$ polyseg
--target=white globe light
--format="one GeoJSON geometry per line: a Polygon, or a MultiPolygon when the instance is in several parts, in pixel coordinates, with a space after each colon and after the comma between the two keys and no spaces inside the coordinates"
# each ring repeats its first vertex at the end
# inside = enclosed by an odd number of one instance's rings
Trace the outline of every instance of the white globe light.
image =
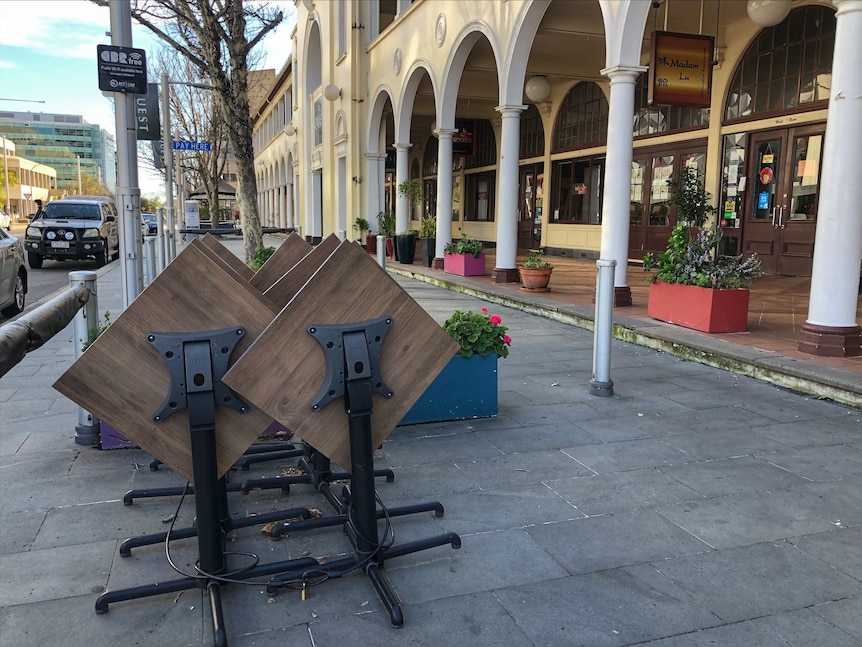
{"type": "Polygon", "coordinates": [[[325,86],[323,90],[323,94],[326,99],[331,102],[341,97],[341,90],[335,85],[330,84],[325,86]]]}
{"type": "Polygon", "coordinates": [[[752,22],[762,27],[767,27],[777,25],[786,18],[789,13],[791,8],[792,0],[748,0],[747,7],[747,13],[752,22]]]}
{"type": "Polygon", "coordinates": [[[544,76],[534,76],[527,80],[524,88],[525,94],[529,100],[535,103],[539,103],[543,102],[548,98],[551,89],[550,84],[544,76]]]}

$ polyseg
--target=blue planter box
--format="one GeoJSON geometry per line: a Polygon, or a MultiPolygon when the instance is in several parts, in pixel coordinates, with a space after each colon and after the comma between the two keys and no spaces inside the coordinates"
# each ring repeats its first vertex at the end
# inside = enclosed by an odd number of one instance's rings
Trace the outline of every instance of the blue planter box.
{"type": "Polygon", "coordinates": [[[458,355],[454,356],[399,423],[403,425],[481,417],[488,417],[496,415],[498,410],[497,379],[498,356],[494,354],[484,358],[479,355],[474,355],[468,358],[458,355]]]}

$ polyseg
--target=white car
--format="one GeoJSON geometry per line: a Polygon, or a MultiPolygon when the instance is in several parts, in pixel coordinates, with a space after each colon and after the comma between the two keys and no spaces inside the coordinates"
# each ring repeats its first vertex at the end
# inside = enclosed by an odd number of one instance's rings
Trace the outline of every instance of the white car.
{"type": "Polygon", "coordinates": [[[0,208],[0,227],[8,231],[11,231],[12,220],[10,216],[4,211],[0,208]]]}

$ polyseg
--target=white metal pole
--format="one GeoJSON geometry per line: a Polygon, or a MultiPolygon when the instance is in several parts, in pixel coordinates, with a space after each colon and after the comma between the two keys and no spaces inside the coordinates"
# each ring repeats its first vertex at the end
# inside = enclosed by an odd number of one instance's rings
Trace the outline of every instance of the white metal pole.
{"type": "MultiPolygon", "coordinates": [[[[98,335],[98,304],[96,288],[97,272],[80,270],[69,273],[70,287],[85,286],[90,293],[89,299],[76,314],[73,320],[74,350],[74,358],[79,358],[83,352],[84,343],[88,345],[93,342],[98,335]]],[[[85,409],[78,407],[78,423],[75,428],[75,444],[91,446],[98,442],[100,424],[99,419],[85,409]]]]}
{"type": "Polygon", "coordinates": [[[167,72],[162,72],[161,77],[162,101],[162,121],[163,153],[165,169],[166,189],[167,242],[166,240],[167,264],[175,257],[176,250],[175,245],[175,235],[174,218],[175,214],[173,190],[173,157],[170,114],[170,85],[167,72]]]}
{"type": "Polygon", "coordinates": [[[613,382],[610,378],[610,350],[613,326],[614,282],[616,260],[606,260],[600,259],[596,262],[597,270],[594,329],[593,374],[589,391],[591,395],[608,397],[614,395],[613,382]]]}

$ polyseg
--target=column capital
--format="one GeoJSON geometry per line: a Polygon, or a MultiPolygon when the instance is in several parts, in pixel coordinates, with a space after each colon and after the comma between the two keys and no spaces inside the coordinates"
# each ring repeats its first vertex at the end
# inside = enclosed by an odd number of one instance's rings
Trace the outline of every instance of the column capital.
{"type": "Polygon", "coordinates": [[[386,159],[386,154],[378,151],[369,152],[364,153],[367,160],[376,160],[378,161],[386,159]]]}
{"type": "Polygon", "coordinates": [[[412,147],[413,143],[394,143],[393,147],[394,147],[397,152],[406,152],[412,147]]]}
{"type": "Polygon", "coordinates": [[[855,11],[862,11],[862,0],[831,0],[831,4],[835,6],[839,14],[843,14],[855,11]]]}
{"type": "Polygon", "coordinates": [[[454,129],[450,129],[440,128],[432,131],[438,139],[451,139],[455,133],[459,132],[454,129]]]}
{"type": "Polygon", "coordinates": [[[518,105],[507,104],[503,105],[495,106],[495,110],[501,113],[502,118],[513,117],[519,117],[521,112],[525,111],[528,106],[524,105],[518,105]]]}
{"type": "Polygon", "coordinates": [[[649,67],[639,66],[634,66],[616,65],[611,67],[605,68],[600,71],[601,74],[610,78],[611,83],[620,82],[633,84],[642,73],[648,71],[649,67]]]}

